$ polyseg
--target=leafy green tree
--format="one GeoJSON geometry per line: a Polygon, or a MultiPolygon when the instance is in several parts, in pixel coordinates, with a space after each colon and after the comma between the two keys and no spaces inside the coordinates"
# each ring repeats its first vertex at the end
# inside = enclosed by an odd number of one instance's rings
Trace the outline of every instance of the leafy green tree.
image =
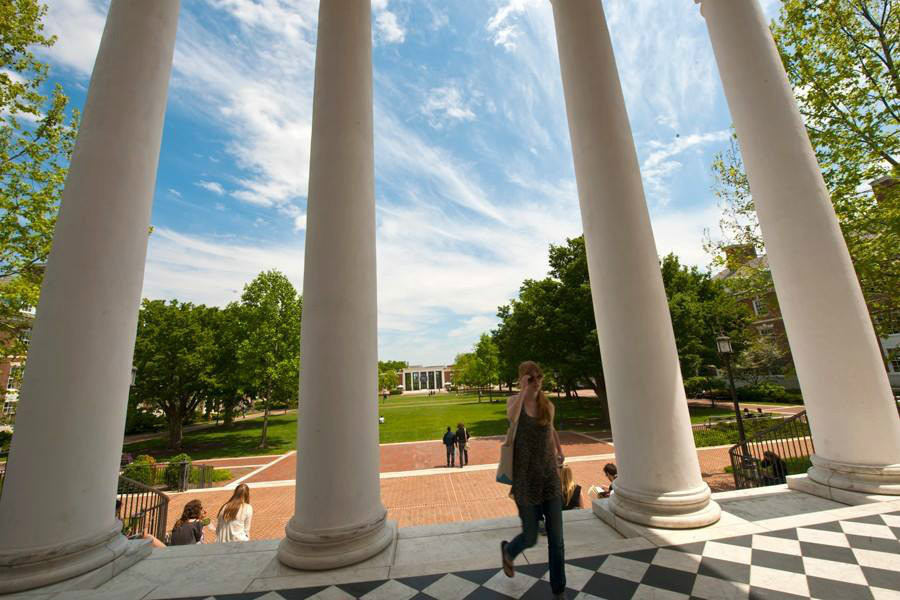
{"type": "Polygon", "coordinates": [[[379,392],[384,389],[391,390],[397,387],[398,374],[400,370],[408,367],[408,362],[404,361],[378,361],[378,380],[379,392]]]}
{"type": "Polygon", "coordinates": [[[55,37],[44,36],[42,20],[47,8],[35,0],[11,0],[0,4],[0,151],[0,334],[7,356],[23,356],[26,351],[30,320],[22,314],[37,305],[43,274],[43,267],[49,254],[69,158],[73,149],[79,118],[75,109],[67,122],[66,111],[68,99],[58,84],[47,97],[41,91],[49,75],[49,67],[36,59],[32,51],[33,47],[49,47],[55,43],[55,37]]]}
{"type": "Polygon", "coordinates": [[[183,424],[206,399],[214,376],[213,368],[216,351],[212,327],[219,309],[172,301],[144,299],[140,310],[133,362],[137,371],[131,395],[135,402],[162,410],[168,420],[169,446],[172,450],[181,448],[183,439],[183,424]]]}
{"type": "MultiPolygon", "coordinates": [[[[254,280],[245,286],[240,303],[239,316],[242,338],[237,348],[237,360],[245,388],[252,388],[264,402],[264,419],[259,448],[267,448],[267,433],[270,404],[276,393],[290,385],[290,377],[299,370],[300,332],[302,300],[289,280],[281,273],[274,269],[259,274],[254,280]]],[[[298,385],[299,377],[292,384],[298,385]]]]}
{"type": "Polygon", "coordinates": [[[716,337],[724,333],[730,336],[736,347],[740,348],[746,335],[746,327],[752,319],[748,307],[740,304],[721,282],[711,279],[709,272],[702,272],[696,267],[681,265],[678,257],[671,253],[661,260],[662,275],[678,351],[682,374],[685,378],[698,376],[702,365],[720,364],[720,358],[716,349],[716,337]]]}
{"type": "MultiPolygon", "coordinates": [[[[885,177],[900,178],[900,47],[900,13],[892,0],[785,0],[772,30],[827,185],[864,294],[879,334],[883,336],[900,329],[900,261],[896,260],[900,239],[900,185],[883,186],[877,196],[867,185],[885,177]]],[[[716,254],[715,265],[727,267],[723,247],[732,244],[752,244],[761,251],[763,247],[749,186],[735,142],[715,159],[712,168],[717,180],[716,192],[723,211],[721,222],[722,240],[714,243],[707,235],[707,248],[716,254]]],[[[756,293],[772,284],[764,263],[756,269],[744,268],[744,278],[732,278],[731,285],[756,293]]]]}
{"type": "Polygon", "coordinates": [[[241,306],[237,303],[231,303],[218,313],[212,323],[213,335],[215,347],[213,370],[214,376],[210,388],[210,395],[223,409],[225,426],[232,426],[234,418],[234,410],[244,396],[244,381],[239,364],[237,350],[243,338],[243,332],[241,326],[241,306]]]}

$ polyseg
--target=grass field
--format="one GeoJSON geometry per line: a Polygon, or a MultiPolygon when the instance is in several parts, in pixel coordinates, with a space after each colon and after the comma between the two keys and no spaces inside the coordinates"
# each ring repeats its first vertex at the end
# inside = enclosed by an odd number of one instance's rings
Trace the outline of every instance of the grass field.
{"type": "MultiPolygon", "coordinates": [[[[381,443],[415,441],[439,439],[448,425],[455,429],[457,422],[465,423],[471,435],[479,437],[501,435],[506,433],[505,396],[500,397],[492,404],[485,397],[480,404],[475,396],[457,396],[450,394],[430,397],[390,397],[387,403],[380,402],[378,409],[385,422],[379,426],[381,443]]],[[[295,448],[297,417],[295,411],[287,414],[270,416],[268,435],[269,447],[265,450],[258,449],[262,422],[260,418],[237,422],[230,428],[219,426],[184,434],[184,451],[194,459],[222,458],[284,453],[295,448]]],[[[610,424],[600,416],[596,398],[552,398],[557,408],[557,428],[562,430],[593,431],[608,429],[610,424]]],[[[133,455],[150,454],[159,460],[175,454],[166,448],[167,440],[162,438],[126,445],[123,450],[133,455]]],[[[727,408],[691,408],[692,423],[703,423],[709,416],[732,414],[727,408]]]]}

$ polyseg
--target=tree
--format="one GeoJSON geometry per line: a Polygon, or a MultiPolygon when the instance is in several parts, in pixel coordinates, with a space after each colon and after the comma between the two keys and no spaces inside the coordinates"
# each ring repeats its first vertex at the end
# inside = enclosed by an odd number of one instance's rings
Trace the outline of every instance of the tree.
{"type": "MultiPolygon", "coordinates": [[[[266,448],[270,404],[274,395],[290,384],[289,377],[299,369],[300,331],[302,300],[289,280],[281,273],[274,269],[260,274],[244,288],[239,309],[239,319],[243,336],[237,348],[237,358],[240,372],[246,387],[255,390],[256,395],[264,400],[264,420],[259,448],[266,448]]],[[[298,385],[299,375],[293,384],[298,385]]]]}
{"type": "Polygon", "coordinates": [[[168,420],[169,448],[176,450],[181,448],[183,439],[182,431],[184,423],[207,397],[213,377],[213,367],[216,350],[211,326],[219,309],[172,301],[144,299],[140,310],[133,362],[137,371],[132,393],[133,401],[161,409],[168,420]]]}
{"type": "Polygon", "coordinates": [[[399,371],[408,367],[408,362],[402,361],[378,361],[378,380],[379,392],[384,389],[393,390],[397,385],[397,379],[399,371]]]}
{"type": "Polygon", "coordinates": [[[740,377],[753,386],[757,385],[769,375],[778,374],[783,371],[786,353],[773,338],[765,336],[759,336],[750,341],[738,355],[735,367],[740,377]]]}
{"type": "Polygon", "coordinates": [[[711,279],[709,272],[701,272],[698,268],[681,265],[678,257],[671,253],[660,262],[683,378],[698,376],[702,365],[720,364],[715,338],[723,333],[729,335],[736,347],[740,348],[746,335],[746,328],[751,319],[749,309],[739,303],[721,282],[711,279]]]}
{"type": "Polygon", "coordinates": [[[217,313],[212,325],[212,332],[215,346],[213,371],[214,375],[210,388],[210,394],[223,409],[225,426],[232,426],[234,418],[234,410],[244,396],[244,383],[238,359],[237,351],[243,336],[240,319],[241,315],[241,306],[237,303],[231,303],[217,313]]]}
{"type": "Polygon", "coordinates": [[[44,36],[42,21],[47,9],[35,0],[12,0],[0,4],[0,117],[3,125],[0,129],[0,334],[7,356],[24,356],[27,348],[27,333],[31,326],[30,319],[22,315],[37,305],[43,274],[43,268],[49,254],[69,158],[73,149],[79,118],[77,109],[66,121],[67,98],[58,84],[48,97],[40,92],[49,74],[49,67],[35,58],[31,48],[52,46],[56,38],[44,36]]]}
{"type": "MultiPolygon", "coordinates": [[[[900,14],[892,0],[785,0],[772,30],[825,180],[877,332],[882,336],[895,332],[900,325],[900,261],[896,260],[896,250],[900,245],[900,185],[884,186],[877,194],[866,185],[887,176],[900,179],[900,71],[897,41],[900,37],[900,14]]],[[[707,239],[707,249],[716,254],[714,265],[726,266],[723,248],[732,244],[751,244],[761,251],[763,247],[749,186],[737,147],[733,140],[730,148],[717,156],[713,164],[717,192],[723,212],[720,224],[723,239],[717,243],[707,239]]],[[[746,278],[732,278],[730,285],[743,285],[749,295],[771,286],[769,275],[764,263],[756,269],[745,269],[746,278]]]]}
{"type": "MultiPolygon", "coordinates": [[[[601,402],[601,411],[606,411],[606,394],[583,237],[566,240],[566,244],[550,247],[550,276],[542,280],[526,280],[520,289],[519,297],[499,309],[500,325],[494,333],[501,359],[508,369],[524,360],[536,360],[569,394],[580,385],[590,386],[601,402]]],[[[695,268],[683,267],[675,255],[670,254],[660,262],[684,377],[696,375],[701,365],[719,363],[715,342],[715,336],[724,331],[739,340],[749,318],[748,311],[731,296],[721,283],[695,268]]]]}

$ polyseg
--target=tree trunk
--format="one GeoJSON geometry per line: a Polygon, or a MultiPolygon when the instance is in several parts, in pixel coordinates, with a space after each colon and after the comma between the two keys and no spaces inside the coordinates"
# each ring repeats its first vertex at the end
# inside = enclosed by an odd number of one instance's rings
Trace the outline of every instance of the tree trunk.
{"type": "Polygon", "coordinates": [[[268,422],[270,411],[271,383],[269,383],[265,400],[264,409],[264,417],[261,440],[259,447],[261,449],[267,449],[267,436],[268,422]]]}
{"type": "Polygon", "coordinates": [[[169,427],[169,448],[173,450],[179,450],[182,448],[183,440],[183,420],[181,415],[173,414],[168,415],[169,427]]]}
{"type": "Polygon", "coordinates": [[[235,400],[231,399],[224,402],[224,426],[228,427],[232,426],[234,419],[234,412],[235,400]]]}

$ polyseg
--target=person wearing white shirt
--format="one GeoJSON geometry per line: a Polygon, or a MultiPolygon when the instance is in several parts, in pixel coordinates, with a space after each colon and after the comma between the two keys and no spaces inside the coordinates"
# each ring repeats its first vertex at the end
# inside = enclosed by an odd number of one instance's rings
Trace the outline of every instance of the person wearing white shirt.
{"type": "Polygon", "coordinates": [[[236,487],[232,496],[220,509],[217,516],[216,535],[216,542],[250,541],[250,528],[253,514],[253,510],[249,500],[249,487],[245,484],[241,484],[236,487]]]}

